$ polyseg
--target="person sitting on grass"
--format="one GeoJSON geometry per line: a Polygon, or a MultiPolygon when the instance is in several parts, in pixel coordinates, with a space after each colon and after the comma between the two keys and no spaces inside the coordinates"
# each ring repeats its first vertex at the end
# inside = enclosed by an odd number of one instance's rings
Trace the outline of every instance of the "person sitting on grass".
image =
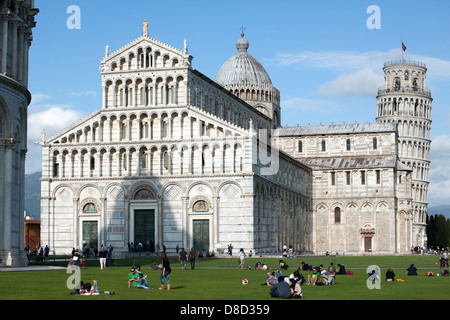
{"type": "Polygon", "coordinates": [[[297,281],[296,282],[300,283],[298,284],[300,285],[306,282],[306,280],[302,274],[297,270],[295,270],[289,277],[289,279],[293,279],[297,281]]]}
{"type": "Polygon", "coordinates": [[[323,280],[325,285],[333,285],[335,282],[335,276],[336,274],[331,266],[330,266],[326,272],[322,274],[323,280]]]}
{"type": "Polygon", "coordinates": [[[313,268],[312,271],[312,273],[308,275],[308,285],[316,285],[321,284],[321,276],[317,268],[313,268]]]}
{"type": "Polygon", "coordinates": [[[346,270],[344,265],[340,264],[338,264],[338,271],[335,273],[338,274],[345,275],[346,274],[346,270]]]}
{"type": "Polygon", "coordinates": [[[289,281],[289,285],[292,299],[293,298],[298,298],[302,299],[303,297],[300,281],[298,281],[294,278],[290,278],[289,281]]]}
{"type": "Polygon", "coordinates": [[[385,276],[386,277],[386,281],[394,281],[395,279],[395,274],[392,268],[388,268],[388,269],[385,276]]]}
{"type": "Polygon", "coordinates": [[[271,287],[270,296],[273,297],[284,299],[289,298],[291,297],[291,293],[290,288],[288,283],[284,281],[284,278],[285,277],[281,276],[278,278],[278,282],[271,287]]]}
{"type": "Polygon", "coordinates": [[[128,276],[128,288],[130,288],[132,283],[134,288],[151,289],[152,289],[148,284],[146,280],[146,276],[141,277],[140,278],[138,273],[137,273],[135,268],[133,267],[130,272],[128,276]]]}
{"type": "Polygon", "coordinates": [[[266,282],[261,285],[263,285],[272,286],[278,283],[278,279],[274,272],[268,272],[267,274],[267,278],[266,282]]]}
{"type": "Polygon", "coordinates": [[[413,265],[415,264],[411,264],[411,266],[406,270],[408,271],[407,275],[417,276],[417,268],[413,265]]]}

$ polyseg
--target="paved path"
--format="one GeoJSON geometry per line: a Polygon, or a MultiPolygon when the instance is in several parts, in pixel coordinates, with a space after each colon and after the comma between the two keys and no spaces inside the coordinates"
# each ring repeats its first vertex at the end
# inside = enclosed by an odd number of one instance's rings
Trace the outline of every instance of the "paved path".
{"type": "Polygon", "coordinates": [[[33,271],[52,270],[62,270],[66,269],[65,267],[51,266],[26,266],[24,267],[0,267],[0,272],[9,272],[28,271],[33,271]]]}

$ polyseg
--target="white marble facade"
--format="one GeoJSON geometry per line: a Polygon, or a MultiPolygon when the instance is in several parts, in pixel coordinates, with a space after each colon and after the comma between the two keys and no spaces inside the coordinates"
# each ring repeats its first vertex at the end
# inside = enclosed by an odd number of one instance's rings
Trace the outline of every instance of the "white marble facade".
{"type": "Polygon", "coordinates": [[[28,89],[28,53],[32,38],[32,30],[35,26],[34,17],[38,12],[34,7],[34,0],[16,1],[0,0],[0,7],[0,59],[0,193],[0,266],[20,266],[27,265],[28,261],[24,249],[24,207],[25,195],[24,191],[25,175],[25,160],[27,149],[27,108],[31,101],[31,95],[28,89]]]}
{"type": "Polygon", "coordinates": [[[315,253],[344,252],[359,254],[369,251],[381,253],[403,253],[410,249],[411,241],[411,169],[397,160],[397,128],[391,124],[371,124],[343,126],[280,128],[279,90],[273,85],[264,69],[247,51],[249,45],[242,35],[237,44],[238,53],[225,63],[214,81],[193,68],[186,42],[182,51],[150,37],[144,25],[143,35],[111,54],[107,48],[101,66],[103,97],[102,108],[51,137],[41,142],[43,149],[41,207],[41,240],[59,254],[67,254],[89,241],[93,246],[112,245],[116,252],[127,252],[129,243],[152,241],[152,245],[165,245],[170,253],[176,246],[222,252],[230,243],[235,248],[261,253],[280,251],[284,244],[292,244],[296,250],[315,253]],[[264,142],[267,137],[272,146],[266,146],[264,142]],[[256,68],[244,68],[249,64],[256,68]]]}

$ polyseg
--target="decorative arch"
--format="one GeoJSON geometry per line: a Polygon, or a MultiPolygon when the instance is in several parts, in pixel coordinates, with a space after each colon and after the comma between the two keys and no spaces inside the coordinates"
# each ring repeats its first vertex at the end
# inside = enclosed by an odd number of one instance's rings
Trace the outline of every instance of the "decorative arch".
{"type": "Polygon", "coordinates": [[[83,214],[96,214],[100,213],[100,208],[99,204],[96,199],[91,198],[87,198],[81,202],[79,208],[80,213],[83,214]]]}
{"type": "Polygon", "coordinates": [[[147,184],[141,184],[133,189],[133,191],[131,194],[131,199],[134,200],[157,200],[157,193],[156,191],[151,185],[147,184]]]}

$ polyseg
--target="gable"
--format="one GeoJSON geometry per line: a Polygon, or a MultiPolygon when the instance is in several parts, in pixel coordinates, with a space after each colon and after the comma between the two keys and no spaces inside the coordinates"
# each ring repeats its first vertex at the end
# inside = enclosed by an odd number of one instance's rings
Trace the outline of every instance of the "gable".
{"type": "Polygon", "coordinates": [[[119,49],[109,54],[109,47],[107,46],[105,50],[105,56],[101,62],[100,69],[102,73],[129,70],[154,68],[186,67],[191,65],[192,56],[187,54],[186,42],[185,42],[183,51],[148,36],[143,35],[119,49]]]}

